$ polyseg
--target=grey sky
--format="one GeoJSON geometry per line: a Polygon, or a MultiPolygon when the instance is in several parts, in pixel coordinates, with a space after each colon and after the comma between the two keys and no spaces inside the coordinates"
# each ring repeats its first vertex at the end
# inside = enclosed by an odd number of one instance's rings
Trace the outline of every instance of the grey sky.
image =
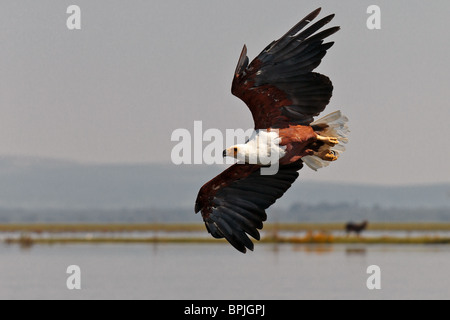
{"type": "Polygon", "coordinates": [[[254,126],[250,114],[244,103],[230,94],[231,79],[242,45],[247,43],[249,58],[253,59],[268,43],[285,33],[288,29],[316,7],[323,7],[321,16],[336,12],[336,17],[330,25],[340,25],[343,29],[330,38],[336,43],[317,70],[331,77],[335,88],[333,97],[324,114],[340,109],[349,117],[351,133],[347,152],[337,162],[317,173],[304,169],[301,176],[306,179],[395,184],[450,182],[449,118],[450,56],[449,20],[450,2],[446,1],[228,1],[195,0],[191,1],[1,1],[0,11],[0,155],[22,155],[68,159],[86,162],[170,162],[170,150],[175,145],[169,138],[175,128],[192,129],[194,120],[203,120],[203,128],[246,128],[254,126]],[[66,9],[71,3],[81,6],[82,31],[69,31],[66,27],[66,9]],[[366,29],[367,7],[371,4],[380,5],[382,15],[382,29],[373,31],[366,29]]]}

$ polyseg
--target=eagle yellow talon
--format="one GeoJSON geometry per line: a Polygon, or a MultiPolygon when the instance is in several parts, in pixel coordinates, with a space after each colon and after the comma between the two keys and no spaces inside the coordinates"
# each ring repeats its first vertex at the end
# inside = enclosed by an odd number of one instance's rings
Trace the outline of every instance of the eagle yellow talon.
{"type": "Polygon", "coordinates": [[[317,154],[317,156],[326,161],[335,161],[339,158],[331,151],[327,150],[327,151],[317,154]]]}
{"type": "Polygon", "coordinates": [[[325,143],[331,146],[335,146],[335,145],[339,144],[339,142],[337,138],[332,137],[328,137],[327,141],[325,141],[325,143]]]}

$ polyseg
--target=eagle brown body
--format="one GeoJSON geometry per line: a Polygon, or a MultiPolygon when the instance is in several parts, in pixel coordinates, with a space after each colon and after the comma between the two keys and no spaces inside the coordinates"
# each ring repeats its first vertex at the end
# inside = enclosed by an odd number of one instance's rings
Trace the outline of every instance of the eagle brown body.
{"type": "Polygon", "coordinates": [[[317,151],[318,144],[317,135],[311,126],[291,125],[287,128],[279,129],[279,135],[281,139],[280,145],[286,147],[286,155],[280,159],[280,165],[284,165],[292,163],[300,159],[305,156],[314,154],[314,151],[317,151]]]}

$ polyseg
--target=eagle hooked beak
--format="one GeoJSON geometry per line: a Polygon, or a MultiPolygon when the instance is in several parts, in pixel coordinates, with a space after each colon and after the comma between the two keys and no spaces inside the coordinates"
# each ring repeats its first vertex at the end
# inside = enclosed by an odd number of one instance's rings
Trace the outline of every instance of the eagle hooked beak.
{"type": "Polygon", "coordinates": [[[238,153],[238,147],[234,146],[235,147],[229,148],[224,150],[222,154],[224,158],[225,157],[227,156],[234,157],[236,158],[238,153]],[[232,156],[231,154],[232,152],[232,156]]]}

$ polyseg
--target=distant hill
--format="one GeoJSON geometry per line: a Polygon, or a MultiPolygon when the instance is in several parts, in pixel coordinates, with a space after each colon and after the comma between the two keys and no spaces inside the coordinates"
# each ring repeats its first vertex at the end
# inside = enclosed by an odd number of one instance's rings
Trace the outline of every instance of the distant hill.
{"type": "MultiPolygon", "coordinates": [[[[119,218],[121,212],[142,212],[132,219],[142,219],[147,221],[149,217],[143,218],[148,211],[160,212],[158,220],[173,220],[173,215],[166,219],[168,212],[177,213],[176,217],[198,219],[193,213],[194,202],[198,191],[202,184],[213,177],[224,168],[220,166],[194,165],[182,166],[167,164],[84,164],[75,162],[21,157],[1,157],[0,162],[0,218],[8,212],[16,216],[47,212],[71,212],[70,218],[77,212],[101,212],[103,216],[116,212],[119,218]]],[[[378,186],[316,182],[299,180],[293,186],[271,211],[285,212],[282,216],[286,218],[290,216],[289,212],[312,212],[324,208],[344,211],[365,210],[374,210],[421,211],[426,210],[440,212],[437,216],[450,214],[450,184],[439,184],[423,186],[378,186]]]]}

